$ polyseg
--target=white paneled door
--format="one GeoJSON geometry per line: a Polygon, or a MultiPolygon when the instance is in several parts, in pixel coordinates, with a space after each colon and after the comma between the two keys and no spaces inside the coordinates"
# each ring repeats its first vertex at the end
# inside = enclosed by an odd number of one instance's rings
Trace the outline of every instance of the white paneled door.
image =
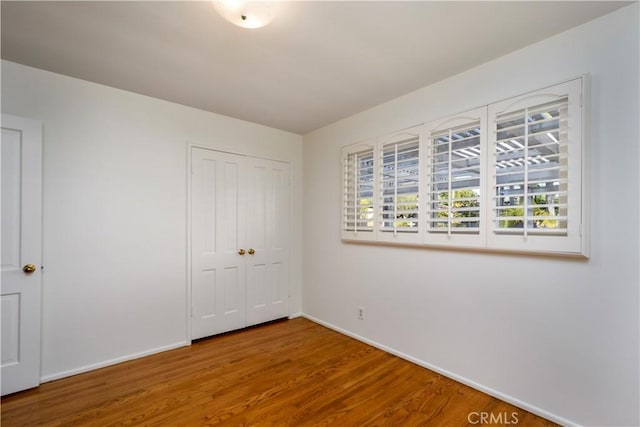
{"type": "Polygon", "coordinates": [[[249,255],[247,259],[247,325],[253,325],[288,316],[289,312],[289,172],[289,164],[264,159],[248,158],[247,165],[247,240],[249,255]]]}
{"type": "Polygon", "coordinates": [[[194,148],[192,154],[192,317],[192,338],[194,339],[244,327],[246,323],[246,275],[245,260],[240,251],[246,248],[245,242],[246,232],[245,224],[246,206],[243,196],[246,179],[246,162],[244,157],[226,153],[194,148]]]}
{"type": "Polygon", "coordinates": [[[192,340],[288,316],[289,311],[289,167],[286,163],[197,148],[192,148],[191,204],[191,258],[192,340]]]}
{"type": "Polygon", "coordinates": [[[3,114],[1,126],[1,300],[1,394],[4,395],[37,386],[40,381],[41,304],[41,249],[42,133],[41,122],[3,114]]]}

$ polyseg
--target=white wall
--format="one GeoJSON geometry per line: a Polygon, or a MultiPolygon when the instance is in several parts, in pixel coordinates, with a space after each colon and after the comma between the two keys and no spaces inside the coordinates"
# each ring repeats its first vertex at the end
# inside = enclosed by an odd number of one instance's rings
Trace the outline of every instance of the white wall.
{"type": "Polygon", "coordinates": [[[638,7],[637,3],[559,35],[318,130],[304,136],[304,314],[451,374],[560,422],[593,425],[639,425],[639,278],[638,175],[639,77],[638,7]],[[342,146],[553,84],[585,73],[591,74],[591,258],[583,260],[356,244],[340,241],[341,185],[340,150],[342,146]],[[364,306],[367,319],[358,321],[355,309],[364,306]]]}
{"type": "MultiPolygon", "coordinates": [[[[301,136],[131,93],[3,61],[2,66],[2,112],[38,119],[43,122],[44,169],[43,204],[43,298],[42,375],[47,380],[138,355],[182,345],[187,341],[187,143],[195,143],[229,151],[284,160],[292,162],[294,214],[301,212],[302,140],[301,136]]],[[[301,215],[292,216],[293,313],[301,311],[301,215]]]]}

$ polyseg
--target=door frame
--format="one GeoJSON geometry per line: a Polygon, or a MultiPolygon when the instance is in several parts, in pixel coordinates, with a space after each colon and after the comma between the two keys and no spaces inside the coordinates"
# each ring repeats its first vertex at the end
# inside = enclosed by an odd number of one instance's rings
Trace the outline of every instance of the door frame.
{"type": "MultiPolygon", "coordinates": [[[[292,176],[293,170],[291,161],[267,157],[236,151],[226,150],[196,143],[187,142],[187,166],[186,170],[187,174],[187,190],[186,211],[187,215],[186,228],[187,243],[186,272],[186,313],[187,317],[186,328],[186,342],[190,345],[194,339],[191,338],[192,328],[192,220],[192,179],[193,175],[192,162],[192,154],[194,149],[200,149],[253,158],[287,163],[289,167],[289,212],[290,218],[293,218],[293,191],[291,191],[292,176]]],[[[290,318],[292,314],[293,263],[291,261],[293,252],[290,250],[290,258],[288,276],[289,274],[288,305],[288,317],[290,318]]],[[[291,250],[293,241],[293,221],[289,222],[289,248],[291,250]]]]}

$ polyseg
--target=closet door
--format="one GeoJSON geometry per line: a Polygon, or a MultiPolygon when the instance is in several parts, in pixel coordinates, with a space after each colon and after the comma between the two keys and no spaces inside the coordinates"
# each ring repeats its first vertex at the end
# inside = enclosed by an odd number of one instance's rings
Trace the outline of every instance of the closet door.
{"type": "Polygon", "coordinates": [[[248,249],[246,258],[247,266],[247,325],[252,325],[289,316],[290,267],[289,262],[289,214],[290,210],[289,189],[289,167],[287,163],[255,158],[247,158],[247,243],[248,249]]]}
{"type": "Polygon", "coordinates": [[[245,255],[246,217],[245,191],[246,185],[246,157],[204,149],[192,148],[191,204],[192,270],[192,339],[195,339],[245,327],[246,323],[246,253],[245,255]]]}

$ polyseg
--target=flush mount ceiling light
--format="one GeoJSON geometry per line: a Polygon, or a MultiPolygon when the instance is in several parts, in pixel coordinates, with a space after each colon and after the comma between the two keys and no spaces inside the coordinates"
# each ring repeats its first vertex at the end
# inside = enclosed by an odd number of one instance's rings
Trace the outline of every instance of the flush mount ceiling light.
{"type": "Polygon", "coordinates": [[[238,26],[245,28],[259,28],[268,24],[273,20],[274,14],[274,3],[265,1],[222,0],[213,0],[214,7],[219,14],[228,21],[238,26]]]}

